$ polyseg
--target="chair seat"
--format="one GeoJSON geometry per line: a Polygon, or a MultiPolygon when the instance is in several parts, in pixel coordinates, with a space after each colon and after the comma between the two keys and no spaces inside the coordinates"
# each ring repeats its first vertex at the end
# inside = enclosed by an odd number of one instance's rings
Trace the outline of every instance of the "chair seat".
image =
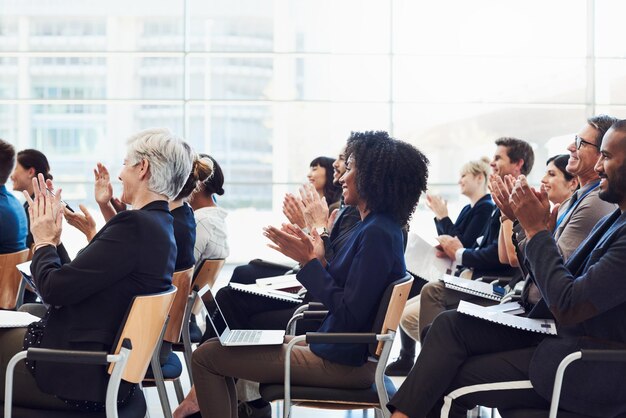
{"type": "MultiPolygon", "coordinates": [[[[297,386],[291,385],[291,396],[294,404],[313,403],[317,406],[323,407],[325,402],[332,403],[329,407],[341,409],[342,404],[347,409],[351,408],[355,405],[379,405],[379,401],[375,386],[365,389],[351,389],[305,386],[297,386]]],[[[284,384],[260,384],[260,393],[263,399],[269,402],[284,398],[284,384]]],[[[385,386],[390,398],[396,393],[396,389],[391,379],[385,376],[385,386]]]]}
{"type": "MultiPolygon", "coordinates": [[[[52,410],[30,409],[14,405],[12,409],[12,417],[15,418],[106,418],[106,412],[91,412],[64,410],[60,410],[56,411],[52,410]]],[[[145,398],[141,390],[138,389],[127,404],[122,408],[118,409],[118,414],[119,418],[141,418],[145,417],[147,409],[145,398]]],[[[3,408],[5,404],[0,404],[3,408]]]]}
{"type": "MultiPolygon", "coordinates": [[[[167,360],[161,367],[164,379],[175,379],[180,377],[182,373],[182,365],[180,360],[178,356],[172,351],[168,356],[167,360]]],[[[145,379],[154,379],[154,376],[151,367],[149,367],[146,373],[145,379]]]]}

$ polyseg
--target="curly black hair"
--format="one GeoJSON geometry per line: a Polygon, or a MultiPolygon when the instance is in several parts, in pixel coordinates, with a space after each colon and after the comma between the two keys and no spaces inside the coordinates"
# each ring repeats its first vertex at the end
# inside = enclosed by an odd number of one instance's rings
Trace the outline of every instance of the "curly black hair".
{"type": "Polygon", "coordinates": [[[364,132],[352,132],[347,142],[346,155],[353,159],[356,170],[356,186],[359,197],[367,203],[367,209],[374,213],[385,213],[389,215],[401,226],[407,225],[416,207],[421,194],[426,191],[429,159],[411,144],[392,138],[384,131],[368,131],[364,132]]]}
{"type": "Polygon", "coordinates": [[[319,166],[325,169],[325,177],[324,196],[329,206],[330,205],[336,202],[340,199],[342,190],[341,187],[333,182],[333,177],[334,173],[333,164],[335,161],[335,159],[330,157],[320,156],[311,161],[310,166],[311,167],[319,166]]]}

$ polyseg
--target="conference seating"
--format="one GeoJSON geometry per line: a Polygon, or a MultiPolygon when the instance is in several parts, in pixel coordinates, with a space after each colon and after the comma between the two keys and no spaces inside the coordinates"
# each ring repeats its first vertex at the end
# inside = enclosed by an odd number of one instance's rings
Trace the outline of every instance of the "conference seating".
{"type": "Polygon", "coordinates": [[[18,308],[20,287],[22,281],[22,277],[19,271],[17,270],[16,265],[27,261],[30,253],[30,249],[25,249],[17,252],[0,255],[0,309],[11,310],[18,308]]]}
{"type": "MultiPolygon", "coordinates": [[[[288,345],[285,363],[285,379],[284,384],[261,384],[260,389],[261,396],[268,402],[284,399],[284,417],[290,417],[292,404],[307,407],[327,409],[365,409],[374,408],[376,416],[390,417],[390,413],[385,406],[391,396],[395,392],[395,388],[390,379],[384,376],[384,371],[392,346],[402,311],[406,302],[413,280],[412,275],[408,274],[404,277],[396,281],[388,286],[381,300],[371,333],[311,333],[293,338],[288,345]],[[290,356],[293,346],[303,341],[310,343],[359,343],[368,344],[371,360],[377,362],[377,366],[375,374],[375,382],[369,389],[342,389],[327,387],[299,386],[292,386],[290,382],[290,356]]],[[[321,315],[318,310],[314,316],[321,315]]]]}
{"type": "Polygon", "coordinates": [[[8,364],[6,375],[4,418],[73,418],[77,417],[110,418],[140,418],[146,415],[146,403],[142,391],[137,390],[128,403],[118,410],[117,401],[118,388],[122,380],[132,383],[140,384],[144,377],[154,351],[160,341],[169,311],[177,291],[174,285],[169,290],[155,294],[136,296],[131,303],[111,354],[104,352],[71,351],[31,348],[16,354],[8,364]],[[30,361],[51,361],[84,364],[110,364],[108,372],[111,376],[108,384],[106,398],[106,412],[97,412],[46,410],[11,405],[13,386],[13,371],[16,363],[26,358],[30,361]]]}

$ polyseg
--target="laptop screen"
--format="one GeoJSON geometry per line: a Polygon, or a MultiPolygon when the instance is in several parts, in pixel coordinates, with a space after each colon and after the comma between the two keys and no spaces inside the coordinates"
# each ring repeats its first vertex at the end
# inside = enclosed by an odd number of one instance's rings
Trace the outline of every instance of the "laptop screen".
{"type": "Polygon", "coordinates": [[[204,303],[205,307],[208,312],[210,320],[218,336],[222,336],[225,331],[227,327],[224,317],[213,295],[211,289],[202,296],[204,303]]]}

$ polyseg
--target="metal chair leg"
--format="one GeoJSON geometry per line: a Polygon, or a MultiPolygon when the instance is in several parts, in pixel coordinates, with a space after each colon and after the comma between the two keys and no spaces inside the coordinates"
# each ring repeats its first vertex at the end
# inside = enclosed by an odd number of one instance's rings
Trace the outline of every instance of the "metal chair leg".
{"type": "Polygon", "coordinates": [[[172,417],[172,412],[170,406],[168,397],[158,357],[158,351],[155,351],[155,356],[154,354],[151,362],[151,366],[154,378],[162,409],[165,417],[172,417]]]}
{"type": "Polygon", "coordinates": [[[176,378],[173,382],[174,387],[178,403],[179,404],[183,403],[184,398],[184,394],[180,378],[176,378]]]}

